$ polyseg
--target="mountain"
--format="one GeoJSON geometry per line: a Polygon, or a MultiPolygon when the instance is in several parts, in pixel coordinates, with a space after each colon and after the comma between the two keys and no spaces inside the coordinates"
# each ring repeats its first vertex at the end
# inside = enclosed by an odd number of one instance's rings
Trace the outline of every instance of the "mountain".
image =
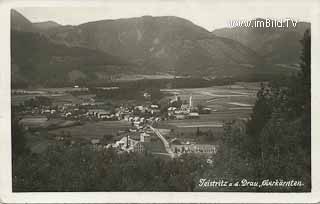
{"type": "Polygon", "coordinates": [[[49,39],[42,34],[37,33],[17,31],[13,30],[11,33],[11,53],[12,75],[12,82],[13,86],[37,85],[50,86],[55,86],[64,83],[72,82],[83,83],[92,80],[100,80],[98,79],[108,80],[110,75],[115,75],[119,73],[127,73],[129,74],[134,65],[121,59],[97,50],[93,50],[85,48],[73,47],[68,47],[64,45],[52,43],[49,39]]]}
{"type": "Polygon", "coordinates": [[[260,60],[259,56],[253,51],[242,45],[238,42],[215,36],[205,29],[187,20],[172,16],[153,17],[151,16],[142,16],[144,17],[112,20],[105,20],[87,23],[76,26],[62,26],[52,29],[47,32],[47,36],[55,42],[71,46],[87,47],[87,48],[100,50],[126,59],[139,65],[143,73],[152,73],[163,72],[188,75],[213,75],[217,77],[235,75],[242,72],[243,64],[246,70],[248,66],[255,66],[260,60]],[[237,72],[229,71],[227,67],[235,67],[239,67],[237,72]]]}
{"type": "Polygon", "coordinates": [[[50,29],[60,27],[61,25],[53,21],[44,21],[46,22],[41,22],[33,23],[33,26],[39,30],[44,31],[46,31],[50,29]]]}
{"type": "Polygon", "coordinates": [[[11,28],[12,30],[28,32],[37,32],[37,31],[34,27],[32,23],[26,18],[18,12],[16,10],[12,9],[11,10],[11,28]]]}
{"type": "Polygon", "coordinates": [[[43,33],[49,30],[60,26],[59,24],[52,22],[32,23],[17,11],[11,9],[11,57],[12,83],[13,87],[24,87],[28,85],[56,86],[60,84],[71,83],[83,83],[91,81],[110,80],[111,76],[115,76],[121,74],[129,74],[133,73],[137,66],[123,59],[98,50],[83,47],[69,46],[55,43],[43,33]]]}
{"type": "MultiPolygon", "coordinates": [[[[105,20],[90,22],[75,26],[65,26],[52,22],[32,23],[13,9],[12,14],[12,52],[13,82],[28,82],[52,84],[64,82],[87,81],[105,81],[122,75],[139,74],[160,74],[167,73],[177,75],[212,78],[228,78],[257,80],[257,76],[266,76],[270,77],[280,74],[286,74],[294,70],[284,66],[276,68],[268,63],[277,61],[278,51],[282,53],[278,60],[287,59],[288,62],[294,62],[300,58],[289,53],[296,50],[286,50],[289,44],[295,43],[297,36],[293,35],[293,39],[286,37],[276,37],[275,31],[261,31],[261,36],[270,40],[261,40],[261,37],[252,38],[253,45],[245,34],[241,35],[247,44],[238,39],[233,39],[228,35],[224,36],[221,30],[219,35],[211,32],[185,19],[172,16],[163,16],[159,17],[147,16],[132,18],[112,20],[105,20]],[[270,51],[262,52],[267,45],[272,45],[270,51]],[[268,32],[273,37],[268,38],[268,32]]],[[[254,31],[246,31],[250,33],[254,31]]]]}
{"type": "MultiPolygon", "coordinates": [[[[300,60],[299,55],[300,57],[301,47],[300,40],[301,40],[305,31],[310,28],[310,23],[302,22],[298,22],[294,27],[290,20],[287,28],[286,23],[282,23],[283,28],[269,27],[261,28],[255,27],[256,28],[248,27],[241,27],[225,28],[214,30],[212,33],[217,36],[228,38],[237,41],[250,48],[256,52],[265,59],[267,63],[274,64],[285,64],[289,65],[298,64],[300,60]]],[[[266,19],[256,19],[251,21],[250,25],[255,25],[256,20],[257,21],[266,23],[266,19]]]]}
{"type": "Polygon", "coordinates": [[[11,9],[11,29],[13,30],[27,32],[35,32],[46,31],[50,29],[59,27],[61,25],[53,21],[49,21],[39,22],[33,23],[17,11],[13,9],[11,9]]]}

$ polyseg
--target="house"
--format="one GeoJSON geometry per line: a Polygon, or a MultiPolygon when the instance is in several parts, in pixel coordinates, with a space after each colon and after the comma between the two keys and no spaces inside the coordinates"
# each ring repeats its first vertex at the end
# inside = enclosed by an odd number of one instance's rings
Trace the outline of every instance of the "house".
{"type": "Polygon", "coordinates": [[[176,115],[181,114],[186,114],[190,113],[186,110],[182,110],[178,109],[174,111],[174,114],[178,114],[176,115]]]}
{"type": "Polygon", "coordinates": [[[137,132],[139,130],[131,128],[130,127],[129,132],[137,132]]]}
{"type": "Polygon", "coordinates": [[[187,153],[206,154],[215,154],[217,153],[217,149],[216,145],[206,144],[193,144],[190,143],[186,144],[173,144],[172,143],[171,148],[174,153],[180,154],[187,153]]]}
{"type": "Polygon", "coordinates": [[[145,109],[144,106],[140,105],[141,106],[135,106],[135,110],[136,109],[140,111],[143,111],[145,109]]]}
{"type": "Polygon", "coordinates": [[[136,126],[140,126],[141,122],[139,121],[135,121],[132,123],[136,126]]]}
{"type": "Polygon", "coordinates": [[[168,107],[168,111],[173,111],[177,109],[176,107],[168,107]]]}
{"type": "Polygon", "coordinates": [[[115,142],[117,143],[106,145],[105,148],[115,148],[122,151],[119,152],[119,153],[123,151],[130,153],[131,152],[136,152],[141,153],[145,152],[144,142],[143,142],[133,139],[128,135],[124,137],[123,137],[118,141],[115,142]]]}
{"type": "Polygon", "coordinates": [[[140,142],[150,142],[151,140],[151,136],[148,134],[144,132],[140,134],[140,142]]]}
{"type": "Polygon", "coordinates": [[[192,112],[188,114],[188,118],[191,119],[197,119],[201,116],[198,115],[200,114],[196,112],[192,112]]]}
{"type": "Polygon", "coordinates": [[[106,113],[106,111],[102,109],[90,109],[89,111],[88,109],[87,115],[92,116],[98,117],[98,116],[101,112],[102,114],[106,113]]]}
{"type": "Polygon", "coordinates": [[[101,112],[97,112],[96,116],[100,119],[110,118],[109,117],[110,112],[106,111],[99,111],[101,112]]]}
{"type": "Polygon", "coordinates": [[[150,108],[154,109],[158,109],[159,107],[159,106],[155,104],[151,104],[150,107],[150,108]]]}
{"type": "Polygon", "coordinates": [[[141,153],[145,152],[145,148],[142,142],[140,142],[136,143],[133,147],[133,152],[141,153]]]}
{"type": "Polygon", "coordinates": [[[92,139],[91,142],[93,145],[97,145],[100,144],[100,140],[98,139],[92,139]]]}
{"type": "Polygon", "coordinates": [[[217,150],[216,145],[206,144],[196,144],[195,146],[194,144],[195,153],[212,153],[216,154],[217,152],[217,150]]]}
{"type": "Polygon", "coordinates": [[[151,112],[151,114],[155,114],[153,115],[158,114],[160,113],[160,110],[158,109],[152,109],[151,112]]]}
{"type": "Polygon", "coordinates": [[[176,116],[175,114],[175,119],[180,120],[182,120],[186,118],[186,115],[182,114],[177,114],[176,116]]]}
{"type": "Polygon", "coordinates": [[[181,106],[181,110],[188,111],[190,110],[189,104],[182,104],[181,106]]]}
{"type": "Polygon", "coordinates": [[[140,141],[138,141],[131,139],[129,135],[125,136],[127,137],[124,137],[120,140],[116,142],[118,148],[120,148],[120,149],[128,152],[132,152],[134,150],[134,146],[140,141]]]}
{"type": "Polygon", "coordinates": [[[129,121],[130,115],[128,114],[126,114],[122,116],[125,121],[129,121]]]}

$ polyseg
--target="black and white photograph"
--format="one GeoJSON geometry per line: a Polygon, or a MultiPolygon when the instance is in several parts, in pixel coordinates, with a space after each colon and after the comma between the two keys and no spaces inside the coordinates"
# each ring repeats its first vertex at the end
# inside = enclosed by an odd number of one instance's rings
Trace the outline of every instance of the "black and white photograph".
{"type": "Polygon", "coordinates": [[[285,1],[278,4],[274,1],[268,4],[263,1],[250,1],[246,4],[239,1],[179,1],[175,0],[131,1],[100,1],[101,6],[90,6],[90,1],[84,6],[61,5],[51,6],[31,4],[10,7],[10,53],[9,82],[10,105],[8,127],[10,131],[10,182],[12,193],[65,192],[174,192],[311,193],[314,187],[312,179],[312,137],[318,137],[311,134],[311,94],[311,85],[311,72],[319,68],[313,65],[313,13],[319,12],[319,5],[312,1],[301,3],[285,1]]]}

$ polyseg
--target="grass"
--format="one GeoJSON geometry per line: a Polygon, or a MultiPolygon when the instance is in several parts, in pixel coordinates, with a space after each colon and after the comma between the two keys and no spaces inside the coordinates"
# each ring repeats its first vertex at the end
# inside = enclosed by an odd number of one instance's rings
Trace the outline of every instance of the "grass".
{"type": "Polygon", "coordinates": [[[49,133],[58,135],[64,132],[71,135],[72,138],[84,139],[88,139],[101,138],[105,135],[115,135],[117,134],[119,130],[124,130],[130,127],[130,123],[123,121],[100,121],[98,122],[88,122],[83,125],[64,128],[62,128],[55,130],[49,131],[49,133]]]}

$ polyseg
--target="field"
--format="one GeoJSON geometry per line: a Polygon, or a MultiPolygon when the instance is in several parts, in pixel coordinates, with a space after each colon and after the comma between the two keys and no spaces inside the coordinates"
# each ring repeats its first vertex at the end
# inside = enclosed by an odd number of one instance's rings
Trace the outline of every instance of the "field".
{"type": "Polygon", "coordinates": [[[223,127],[223,122],[236,119],[244,119],[249,117],[252,111],[256,98],[256,94],[259,89],[259,83],[248,83],[240,82],[233,85],[216,86],[204,88],[176,89],[161,89],[165,93],[169,93],[168,100],[171,99],[176,95],[180,97],[184,101],[189,101],[189,97],[192,96],[192,105],[195,107],[200,105],[211,108],[212,112],[209,114],[202,114],[199,119],[170,120],[164,121],[160,124],[160,127],[171,129],[173,129],[177,132],[190,133],[195,133],[198,127],[203,131],[211,129],[216,132],[223,127]]]}
{"type": "Polygon", "coordinates": [[[40,116],[31,117],[25,116],[27,117],[23,117],[20,121],[20,124],[22,124],[34,129],[49,129],[62,128],[71,126],[80,125],[77,121],[66,120],[62,119],[52,119],[48,120],[46,117],[40,116]]]}
{"type": "Polygon", "coordinates": [[[168,93],[172,95],[176,94],[183,100],[189,101],[189,97],[192,96],[192,102],[194,107],[200,104],[204,106],[212,108],[213,111],[244,110],[250,110],[254,103],[256,98],[256,94],[259,88],[259,83],[240,83],[240,82],[233,85],[217,86],[202,88],[177,89],[162,89],[161,92],[168,93]]]}
{"type": "Polygon", "coordinates": [[[80,99],[82,98],[75,97],[68,93],[59,93],[46,92],[42,93],[36,93],[28,94],[16,95],[12,95],[11,99],[13,105],[18,105],[23,103],[23,102],[39,96],[47,97],[53,100],[54,105],[57,105],[67,103],[79,104],[84,101],[80,99]]]}
{"type": "Polygon", "coordinates": [[[72,138],[77,139],[81,139],[88,140],[97,138],[101,138],[105,135],[115,135],[117,134],[119,130],[123,130],[127,129],[131,126],[128,122],[124,121],[101,121],[99,122],[88,122],[83,125],[64,128],[61,128],[54,130],[49,131],[50,134],[60,135],[63,131],[64,132],[71,135],[72,138]]]}

